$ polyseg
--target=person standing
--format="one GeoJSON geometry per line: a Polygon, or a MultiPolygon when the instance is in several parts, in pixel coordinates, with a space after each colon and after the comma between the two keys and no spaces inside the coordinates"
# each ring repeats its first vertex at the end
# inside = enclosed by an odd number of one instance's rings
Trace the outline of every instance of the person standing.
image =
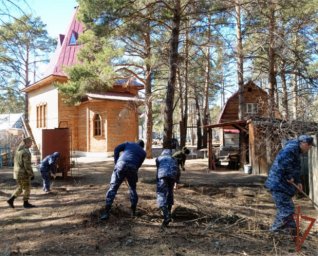
{"type": "Polygon", "coordinates": [[[109,218],[111,207],[120,186],[124,180],[127,180],[129,188],[132,216],[136,216],[136,209],[138,201],[138,195],[136,189],[138,178],[138,170],[144,161],[146,157],[146,153],[143,148],[144,148],[144,144],[143,140],[138,140],[136,143],[132,142],[127,142],[119,145],[115,148],[114,153],[114,158],[115,166],[111,178],[110,183],[110,187],[106,194],[106,200],[105,213],[99,218],[102,220],[106,220],[109,218]]]}
{"type": "Polygon", "coordinates": [[[180,180],[181,172],[182,171],[180,170],[185,171],[185,164],[187,156],[188,155],[190,154],[190,150],[186,147],[184,147],[180,150],[175,152],[172,156],[173,157],[177,160],[178,166],[178,170],[176,180],[174,187],[176,189],[178,189],[180,180]]]}
{"type": "Polygon", "coordinates": [[[295,139],[288,141],[278,154],[275,159],[270,169],[268,177],[265,183],[265,187],[271,192],[273,200],[276,206],[276,217],[270,229],[271,232],[287,232],[294,236],[296,233],[296,224],[293,217],[295,210],[295,206],[291,198],[296,194],[297,190],[302,191],[302,186],[300,177],[301,171],[301,162],[300,155],[308,152],[314,145],[313,138],[307,135],[302,135],[295,139]]]}
{"type": "Polygon", "coordinates": [[[36,207],[28,202],[30,195],[31,186],[31,182],[34,178],[34,175],[31,163],[31,154],[29,149],[32,145],[32,139],[29,137],[23,139],[23,140],[18,147],[15,154],[14,159],[14,169],[13,176],[17,183],[17,187],[15,191],[7,202],[11,208],[14,208],[14,201],[17,197],[23,193],[23,202],[24,200],[23,207],[26,208],[31,208],[36,207]]]}
{"type": "Polygon", "coordinates": [[[176,181],[177,176],[178,168],[177,160],[172,157],[172,149],[164,149],[161,154],[156,160],[157,174],[156,178],[157,184],[157,203],[163,214],[163,219],[162,226],[167,226],[171,221],[171,210],[174,203],[174,199],[173,188],[176,181]]]}
{"type": "Polygon", "coordinates": [[[60,153],[58,152],[54,152],[54,153],[45,157],[41,162],[40,166],[40,170],[43,182],[43,191],[46,192],[50,192],[51,179],[51,175],[55,176],[57,171],[57,163],[60,156],[60,153]]]}

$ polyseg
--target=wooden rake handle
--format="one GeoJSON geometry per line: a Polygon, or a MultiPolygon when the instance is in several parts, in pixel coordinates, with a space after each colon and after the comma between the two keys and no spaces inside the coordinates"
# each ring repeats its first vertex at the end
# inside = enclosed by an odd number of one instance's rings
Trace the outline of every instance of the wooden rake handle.
{"type": "Polygon", "coordinates": [[[318,208],[318,204],[315,203],[308,195],[298,188],[298,187],[294,182],[290,182],[299,192],[312,202],[313,205],[318,208]]]}

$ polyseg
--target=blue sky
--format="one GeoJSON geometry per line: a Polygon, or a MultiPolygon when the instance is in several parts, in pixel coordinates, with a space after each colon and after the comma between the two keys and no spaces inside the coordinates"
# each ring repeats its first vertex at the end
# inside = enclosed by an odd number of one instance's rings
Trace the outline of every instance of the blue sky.
{"type": "Polygon", "coordinates": [[[74,13],[74,8],[77,4],[76,0],[25,0],[29,6],[23,10],[27,13],[31,13],[35,16],[39,16],[43,22],[43,23],[47,25],[47,29],[50,36],[56,39],[59,34],[65,34],[74,13]]]}

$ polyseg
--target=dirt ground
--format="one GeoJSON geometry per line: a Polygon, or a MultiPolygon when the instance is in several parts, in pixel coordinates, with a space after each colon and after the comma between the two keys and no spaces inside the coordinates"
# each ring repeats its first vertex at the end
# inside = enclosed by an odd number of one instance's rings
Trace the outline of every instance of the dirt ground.
{"type": "MultiPolygon", "coordinates": [[[[161,229],[162,216],[156,205],[155,160],[146,160],[139,172],[138,192],[139,200],[137,217],[131,217],[127,185],[123,183],[114,202],[109,221],[98,221],[104,206],[105,195],[113,168],[113,159],[101,161],[95,159],[77,158],[75,167],[64,180],[59,176],[54,182],[51,194],[43,194],[40,174],[36,173],[30,201],[38,207],[25,210],[22,206],[22,196],[15,201],[15,209],[9,208],[6,201],[15,188],[15,182],[12,178],[12,168],[0,168],[0,255],[145,255],[173,255],[177,256],[190,255],[318,255],[318,224],[316,222],[298,253],[295,248],[295,244],[289,236],[273,236],[267,231],[275,215],[275,209],[269,193],[263,188],[264,176],[249,175],[242,172],[223,169],[212,172],[207,171],[207,159],[188,160],[186,164],[186,172],[182,172],[180,189],[175,192],[175,203],[172,211],[173,221],[168,228],[161,229]]],[[[318,211],[313,208],[309,200],[305,198],[297,198],[294,203],[301,208],[302,214],[318,219],[318,211]]]]}

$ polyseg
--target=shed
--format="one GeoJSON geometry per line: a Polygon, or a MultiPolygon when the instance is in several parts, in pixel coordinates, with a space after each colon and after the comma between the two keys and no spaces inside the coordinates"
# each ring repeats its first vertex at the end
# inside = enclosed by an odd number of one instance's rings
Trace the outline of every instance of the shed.
{"type": "MultiPolygon", "coordinates": [[[[233,129],[239,129],[247,143],[247,147],[244,152],[240,151],[240,154],[244,154],[252,168],[252,174],[267,174],[270,166],[276,155],[286,140],[297,137],[301,134],[318,134],[318,124],[313,122],[289,121],[267,118],[255,117],[245,121],[243,120],[205,126],[211,139],[212,129],[218,127],[224,128],[225,127],[229,127],[233,129]]],[[[213,169],[213,150],[211,140],[208,140],[209,144],[209,169],[213,169]]]]}

